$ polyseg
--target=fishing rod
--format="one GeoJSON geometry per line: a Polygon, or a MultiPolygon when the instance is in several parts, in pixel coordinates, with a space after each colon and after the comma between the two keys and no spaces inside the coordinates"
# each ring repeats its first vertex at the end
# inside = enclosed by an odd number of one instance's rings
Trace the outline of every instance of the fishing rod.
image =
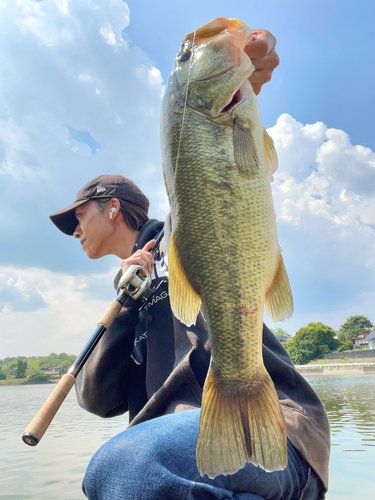
{"type": "MultiPolygon", "coordinates": [[[[136,300],[142,297],[143,303],[141,310],[147,302],[148,298],[152,296],[160,286],[161,282],[155,287],[151,288],[151,277],[147,270],[141,266],[137,265],[131,265],[121,277],[118,284],[118,294],[109,306],[100,320],[95,330],[83,349],[69,370],[60,380],[48,398],[22,435],[22,439],[28,446],[36,446],[40,441],[69,392],[74,385],[77,376],[80,372],[103,335],[109,328],[119,313],[126,300],[129,296],[136,300]]],[[[164,234],[164,227],[156,238],[153,246],[150,251],[151,255],[155,254],[162,238],[164,234]]]]}

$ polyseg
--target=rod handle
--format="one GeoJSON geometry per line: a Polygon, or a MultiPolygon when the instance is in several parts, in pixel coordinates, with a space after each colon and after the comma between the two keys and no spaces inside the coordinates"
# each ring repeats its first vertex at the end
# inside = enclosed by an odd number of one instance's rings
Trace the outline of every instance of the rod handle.
{"type": "Polygon", "coordinates": [[[36,446],[43,436],[61,405],[75,382],[75,378],[69,374],[65,374],[60,380],[48,398],[29,425],[22,436],[22,440],[29,446],[36,446]]]}
{"type": "Polygon", "coordinates": [[[121,310],[122,306],[121,303],[120,303],[115,300],[113,300],[110,304],[102,317],[98,323],[103,325],[106,327],[107,331],[121,310]]]}

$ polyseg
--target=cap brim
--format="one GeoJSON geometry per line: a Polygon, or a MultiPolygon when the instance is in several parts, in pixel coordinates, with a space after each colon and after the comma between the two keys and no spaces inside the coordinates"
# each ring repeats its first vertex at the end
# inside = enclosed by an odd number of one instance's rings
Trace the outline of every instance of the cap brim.
{"type": "Polygon", "coordinates": [[[49,216],[51,220],[59,230],[68,235],[73,235],[78,223],[78,221],[75,215],[75,209],[91,200],[81,200],[75,202],[67,207],[49,216]]]}

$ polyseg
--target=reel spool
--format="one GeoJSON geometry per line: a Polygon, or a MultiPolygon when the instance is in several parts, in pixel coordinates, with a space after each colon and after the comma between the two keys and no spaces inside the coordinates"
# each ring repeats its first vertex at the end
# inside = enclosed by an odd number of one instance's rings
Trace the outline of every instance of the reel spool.
{"type": "Polygon", "coordinates": [[[147,271],[141,266],[137,265],[131,265],[127,270],[120,279],[118,283],[118,288],[124,290],[124,292],[135,300],[145,296],[149,290],[151,285],[151,277],[147,271]]]}

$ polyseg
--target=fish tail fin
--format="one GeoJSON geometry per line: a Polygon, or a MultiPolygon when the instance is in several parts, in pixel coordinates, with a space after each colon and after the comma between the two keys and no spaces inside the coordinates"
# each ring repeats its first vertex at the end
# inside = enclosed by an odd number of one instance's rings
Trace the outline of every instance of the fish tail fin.
{"type": "Polygon", "coordinates": [[[293,299],[290,284],[282,256],[280,251],[278,268],[275,275],[271,286],[267,291],[265,301],[266,310],[269,317],[273,322],[283,321],[292,316],[294,308],[293,303],[293,299]]]}
{"type": "Polygon", "coordinates": [[[174,314],[180,321],[188,326],[195,324],[199,311],[201,303],[201,297],[194,289],[190,283],[183,267],[176,244],[174,235],[172,234],[168,260],[169,288],[169,292],[171,307],[174,314]]]}
{"type": "Polygon", "coordinates": [[[197,467],[201,475],[207,474],[211,479],[221,474],[234,474],[248,462],[258,465],[266,471],[282,470],[287,466],[288,460],[285,422],[281,410],[277,394],[272,381],[264,367],[262,367],[261,378],[253,387],[248,386],[240,391],[236,388],[228,387],[224,390],[217,382],[211,367],[208,373],[204,388],[198,440],[196,451],[197,467]]]}

